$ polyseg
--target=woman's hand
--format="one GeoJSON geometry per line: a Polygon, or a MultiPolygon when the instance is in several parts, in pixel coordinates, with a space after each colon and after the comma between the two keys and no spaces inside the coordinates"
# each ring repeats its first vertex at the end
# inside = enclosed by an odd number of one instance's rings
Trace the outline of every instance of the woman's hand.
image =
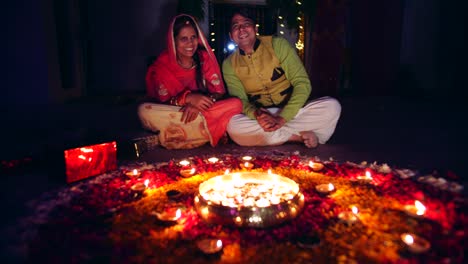
{"type": "Polygon", "coordinates": [[[201,94],[194,93],[191,93],[186,96],[186,104],[189,104],[194,107],[198,109],[199,112],[202,112],[207,110],[214,104],[213,100],[209,97],[201,94]]]}
{"type": "Polygon", "coordinates": [[[182,116],[180,121],[186,124],[195,120],[199,114],[200,112],[197,108],[190,104],[187,104],[181,108],[180,111],[183,112],[182,116]]]}

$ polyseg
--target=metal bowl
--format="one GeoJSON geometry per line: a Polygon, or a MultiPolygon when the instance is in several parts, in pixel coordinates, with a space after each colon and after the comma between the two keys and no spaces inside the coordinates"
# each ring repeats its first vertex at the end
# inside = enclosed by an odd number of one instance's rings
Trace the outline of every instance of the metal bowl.
{"type": "MultiPolygon", "coordinates": [[[[225,225],[231,225],[239,227],[247,227],[264,228],[276,225],[295,218],[302,211],[304,204],[304,197],[299,188],[298,184],[289,178],[274,174],[262,172],[238,172],[214,177],[200,184],[199,188],[199,192],[195,198],[195,208],[202,219],[209,223],[213,223],[225,225]],[[256,206],[258,205],[246,206],[243,204],[236,204],[224,205],[218,201],[212,201],[207,193],[219,190],[225,188],[244,188],[241,186],[250,185],[248,184],[257,186],[264,185],[276,188],[282,188],[289,191],[287,195],[288,199],[282,199],[278,202],[270,203],[266,206],[256,206]]],[[[271,193],[276,193],[272,190],[271,193]]]]}

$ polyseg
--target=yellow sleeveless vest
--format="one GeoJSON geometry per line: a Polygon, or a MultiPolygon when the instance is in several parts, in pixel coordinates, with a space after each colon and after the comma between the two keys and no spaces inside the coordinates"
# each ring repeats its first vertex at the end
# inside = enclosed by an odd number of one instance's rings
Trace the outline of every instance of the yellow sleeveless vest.
{"type": "Polygon", "coordinates": [[[291,83],[287,80],[278,58],[273,49],[271,36],[259,36],[260,44],[252,55],[241,55],[238,51],[232,55],[231,61],[234,71],[242,83],[249,98],[250,102],[259,106],[267,107],[274,106],[281,106],[287,102],[292,91],[291,83]]]}

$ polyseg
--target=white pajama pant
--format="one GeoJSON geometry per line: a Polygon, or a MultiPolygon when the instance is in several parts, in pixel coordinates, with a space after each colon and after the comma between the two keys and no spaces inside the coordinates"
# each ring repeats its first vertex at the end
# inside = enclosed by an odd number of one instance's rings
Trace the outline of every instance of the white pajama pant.
{"type": "MultiPolygon", "coordinates": [[[[242,146],[257,146],[280,145],[288,141],[294,135],[300,135],[300,132],[309,131],[313,131],[317,137],[320,144],[325,144],[333,134],[341,112],[341,105],[337,100],[331,97],[322,97],[308,102],[299,110],[295,117],[278,130],[271,132],[265,132],[262,127],[258,124],[257,120],[251,119],[243,114],[239,114],[232,117],[227,127],[227,131],[233,141],[242,146]]],[[[266,110],[274,114],[278,112],[280,108],[273,107],[266,110]]]]}

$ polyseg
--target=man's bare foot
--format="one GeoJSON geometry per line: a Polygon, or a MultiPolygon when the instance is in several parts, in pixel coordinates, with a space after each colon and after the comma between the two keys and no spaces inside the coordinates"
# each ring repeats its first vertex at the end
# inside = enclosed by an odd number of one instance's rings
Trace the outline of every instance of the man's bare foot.
{"type": "Polygon", "coordinates": [[[318,146],[318,139],[315,133],[311,131],[305,131],[300,133],[302,137],[302,139],[306,147],[310,148],[314,148],[318,146]]]}

